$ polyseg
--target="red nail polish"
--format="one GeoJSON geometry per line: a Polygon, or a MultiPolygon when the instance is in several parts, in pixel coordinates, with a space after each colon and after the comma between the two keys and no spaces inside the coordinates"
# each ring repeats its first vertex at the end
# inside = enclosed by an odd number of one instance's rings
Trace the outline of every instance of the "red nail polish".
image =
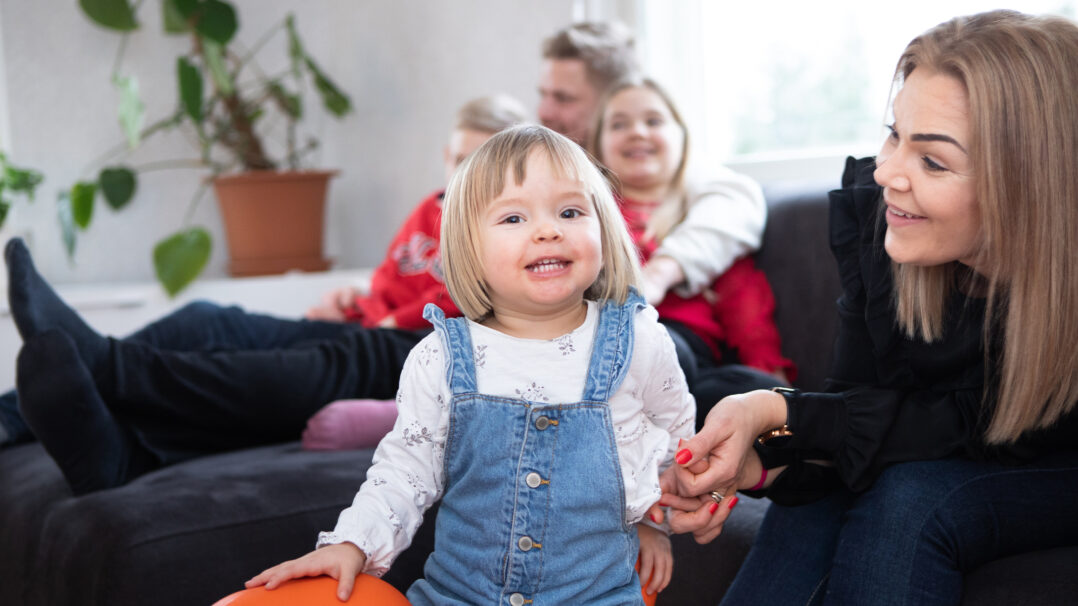
{"type": "Polygon", "coordinates": [[[659,523],[660,523],[657,515],[655,514],[651,514],[650,517],[652,521],[658,524],[659,523]]]}
{"type": "Polygon", "coordinates": [[[661,507],[668,507],[669,505],[669,504],[660,499],[658,503],[661,507]]]}
{"type": "Polygon", "coordinates": [[[717,510],[719,506],[719,504],[717,503],[713,503],[709,505],[708,509],[710,514],[714,515],[717,510]]]}
{"type": "Polygon", "coordinates": [[[683,449],[677,453],[675,458],[677,463],[683,465],[689,462],[692,458],[692,453],[687,449],[683,449]]]}
{"type": "Polygon", "coordinates": [[[735,507],[739,500],[736,496],[729,502],[728,508],[732,510],[735,507]]]}

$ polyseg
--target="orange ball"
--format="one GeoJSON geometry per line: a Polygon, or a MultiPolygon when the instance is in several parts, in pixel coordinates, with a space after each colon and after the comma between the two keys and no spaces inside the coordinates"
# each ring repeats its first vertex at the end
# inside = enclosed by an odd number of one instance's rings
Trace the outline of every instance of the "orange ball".
{"type": "Polygon", "coordinates": [[[378,578],[365,574],[361,574],[357,577],[351,597],[345,602],[339,601],[336,594],[338,582],[333,578],[326,576],[290,580],[273,590],[266,590],[264,586],[239,591],[216,602],[213,606],[292,606],[301,604],[305,606],[339,606],[343,604],[357,605],[402,606],[410,606],[408,600],[390,584],[378,578]]]}

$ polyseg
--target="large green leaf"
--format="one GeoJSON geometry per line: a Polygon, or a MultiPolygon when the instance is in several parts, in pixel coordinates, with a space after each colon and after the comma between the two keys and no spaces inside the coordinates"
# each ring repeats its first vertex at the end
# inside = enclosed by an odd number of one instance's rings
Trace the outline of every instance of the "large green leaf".
{"type": "Polygon", "coordinates": [[[238,29],[238,21],[236,12],[232,5],[220,0],[205,0],[198,5],[195,28],[202,36],[223,45],[227,45],[238,29]]]}
{"type": "Polygon", "coordinates": [[[220,44],[204,38],[203,43],[204,56],[211,76],[220,93],[224,95],[230,95],[233,91],[233,85],[232,78],[228,71],[224,61],[223,48],[220,44]]]}
{"type": "Polygon", "coordinates": [[[185,57],[181,56],[177,60],[177,68],[178,86],[182,104],[186,112],[196,124],[202,123],[203,117],[203,78],[200,70],[185,57]]]}
{"type": "Polygon", "coordinates": [[[290,93],[277,81],[273,81],[268,86],[268,92],[280,109],[290,117],[297,120],[302,117],[302,100],[299,95],[290,93]]]}
{"type": "Polygon", "coordinates": [[[171,5],[184,19],[191,19],[197,12],[201,3],[201,0],[166,0],[166,3],[171,5]]]}
{"type": "Polygon", "coordinates": [[[137,185],[136,174],[130,169],[122,166],[106,168],[100,172],[98,180],[104,197],[109,206],[115,210],[119,210],[126,206],[132,199],[137,185]]]}
{"type": "Polygon", "coordinates": [[[190,31],[190,25],[188,19],[188,15],[183,8],[188,5],[197,4],[187,0],[163,0],[162,5],[163,28],[166,33],[173,34],[182,34],[190,31]]]}
{"type": "Polygon", "coordinates": [[[0,159],[4,166],[3,176],[0,179],[4,186],[14,192],[22,193],[26,195],[30,201],[33,201],[33,197],[36,187],[42,182],[43,178],[42,174],[34,170],[15,167],[0,159]]]}
{"type": "Polygon", "coordinates": [[[74,223],[80,228],[84,230],[89,226],[93,215],[94,199],[96,195],[97,184],[90,182],[79,182],[72,186],[70,193],[70,200],[71,212],[74,223]]]}
{"type": "Polygon", "coordinates": [[[194,280],[202,271],[209,259],[212,248],[211,236],[204,228],[196,227],[178,232],[159,242],[154,248],[153,259],[156,276],[170,296],[174,296],[194,280]]]}
{"type": "Polygon", "coordinates": [[[62,238],[66,252],[69,258],[73,257],[75,251],[76,241],[76,231],[68,192],[60,192],[58,196],[57,211],[57,218],[60,225],[62,238]]]}
{"type": "Polygon", "coordinates": [[[112,29],[122,31],[130,31],[138,28],[138,24],[134,16],[134,9],[128,0],[79,0],[79,4],[84,13],[97,24],[112,29]]]}
{"type": "Polygon", "coordinates": [[[336,116],[341,117],[349,112],[351,108],[351,104],[349,98],[331,81],[325,75],[311,59],[307,58],[305,63],[315,79],[315,85],[322,98],[324,104],[327,109],[336,116]]]}
{"type": "Polygon", "coordinates": [[[141,137],[141,130],[144,124],[144,106],[139,96],[139,89],[137,79],[133,77],[126,77],[116,76],[113,83],[119,90],[121,97],[118,113],[121,126],[127,138],[129,147],[134,148],[139,144],[141,137]]]}

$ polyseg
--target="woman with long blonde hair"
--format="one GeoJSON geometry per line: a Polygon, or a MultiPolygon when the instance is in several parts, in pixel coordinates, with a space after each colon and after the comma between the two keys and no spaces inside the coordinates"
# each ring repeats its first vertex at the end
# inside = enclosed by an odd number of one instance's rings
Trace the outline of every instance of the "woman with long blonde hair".
{"type": "Polygon", "coordinates": [[[719,534],[728,511],[709,512],[707,505],[740,489],[773,499],[753,548],[723,604],[957,604],[962,598],[964,571],[1013,553],[1078,543],[1078,284],[1078,26],[1066,19],[996,11],[949,20],[912,40],[898,62],[891,130],[877,158],[848,162],[842,189],[831,193],[831,242],[843,283],[833,369],[826,393],[757,391],[727,398],[710,412],[704,429],[678,453],[680,468],[665,479],[672,527],[707,542],[719,534]]]}

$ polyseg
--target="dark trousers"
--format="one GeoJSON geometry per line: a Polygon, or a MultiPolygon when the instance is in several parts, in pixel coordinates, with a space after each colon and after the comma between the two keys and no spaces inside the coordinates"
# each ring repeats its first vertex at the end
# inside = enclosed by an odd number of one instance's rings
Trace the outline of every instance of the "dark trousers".
{"type": "Polygon", "coordinates": [[[165,465],[206,454],[298,439],[308,417],[332,400],[344,398],[394,398],[407,353],[427,333],[388,329],[368,329],[352,324],[283,319],[248,313],[240,309],[197,301],[121,340],[110,340],[111,370],[97,380],[102,397],[117,420],[132,429],[139,443],[165,465]]]}
{"type": "MultiPolygon", "coordinates": [[[[789,507],[772,504],[757,534],[754,545],[721,604],[726,605],[829,605],[862,604],[906,606],[960,604],[963,592],[963,576],[985,563],[1008,555],[1078,543],[1078,452],[1049,455],[1019,467],[957,459],[903,463],[886,468],[870,489],[857,495],[843,490],[814,503],[789,507]]],[[[1034,596],[1028,596],[1028,603],[1047,603],[1034,596]]]]}

